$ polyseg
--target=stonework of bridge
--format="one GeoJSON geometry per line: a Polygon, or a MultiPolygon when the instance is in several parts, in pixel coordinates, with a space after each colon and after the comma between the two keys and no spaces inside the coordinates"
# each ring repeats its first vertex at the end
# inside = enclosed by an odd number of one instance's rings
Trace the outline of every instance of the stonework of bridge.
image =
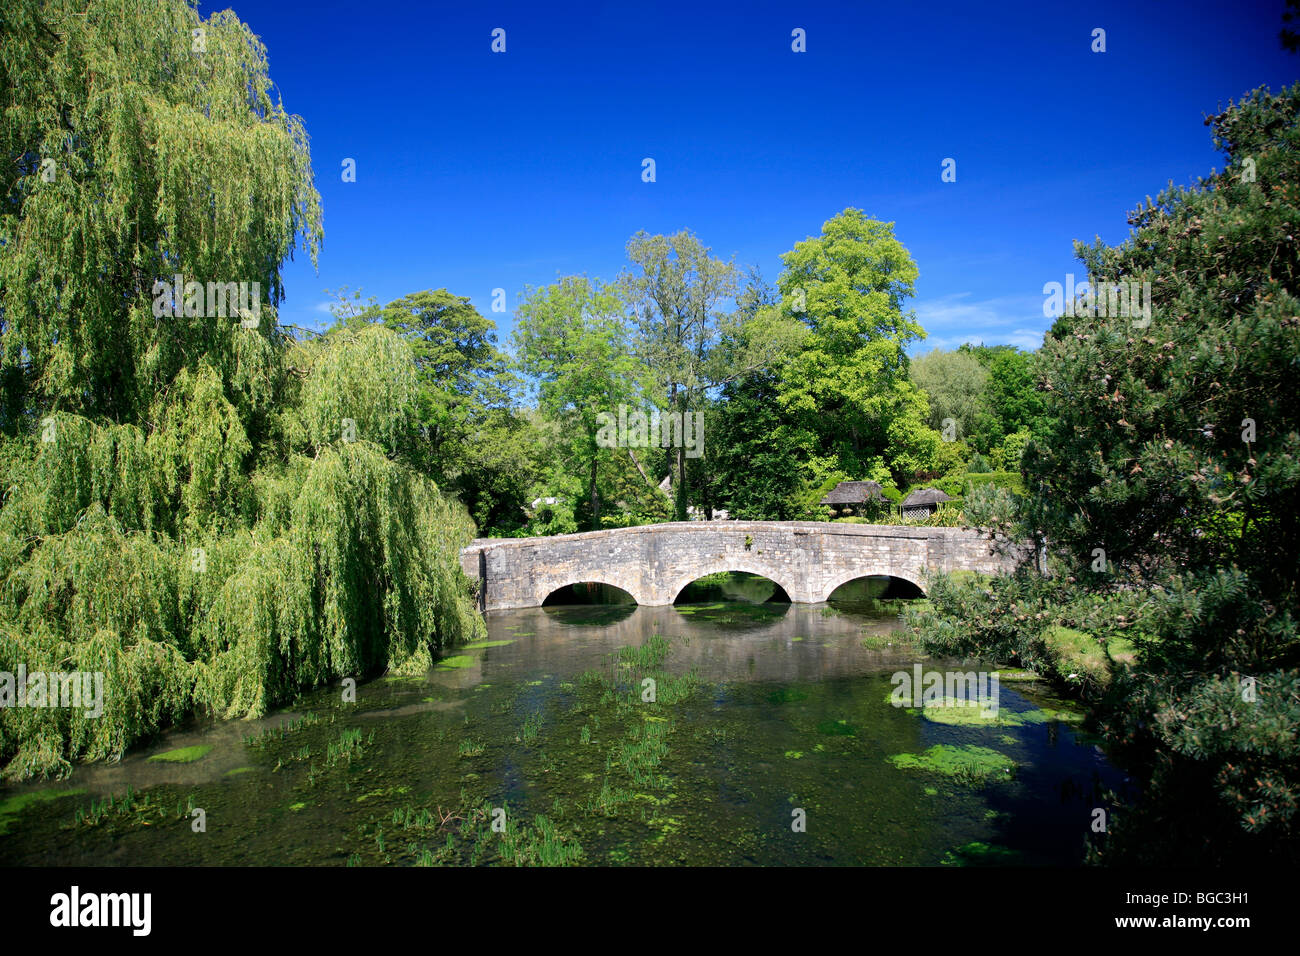
{"type": "Polygon", "coordinates": [[[479,583],[479,608],[491,610],[541,606],[550,594],[568,585],[593,582],[615,586],[629,593],[640,606],[670,606],[687,584],[715,572],[742,571],[760,575],[778,584],[794,603],[825,602],[840,585],[861,577],[888,576],[910,582],[925,592],[927,572],[972,571],[987,574],[1011,571],[1026,550],[1003,541],[997,549],[985,533],[970,529],[818,522],[717,521],[668,523],[537,538],[477,539],[460,552],[465,574],[479,583]]]}

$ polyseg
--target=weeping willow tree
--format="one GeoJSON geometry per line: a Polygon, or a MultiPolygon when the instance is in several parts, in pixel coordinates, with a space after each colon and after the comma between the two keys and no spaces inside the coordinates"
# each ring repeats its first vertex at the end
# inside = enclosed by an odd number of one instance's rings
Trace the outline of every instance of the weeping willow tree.
{"type": "Polygon", "coordinates": [[[474,529],[463,509],[410,467],[416,368],[408,346],[381,327],[299,342],[276,323],[283,261],[298,248],[315,258],[323,235],[305,130],[273,95],[262,43],[229,10],[203,19],[183,0],[13,0],[0,14],[0,147],[11,171],[0,187],[0,672],[103,673],[103,713],[84,708],[0,706],[0,764],[8,778],[67,773],[75,760],[118,756],[134,742],[191,715],[255,716],[309,686],[391,670],[414,673],[428,667],[436,649],[482,633],[457,556],[474,529]]]}

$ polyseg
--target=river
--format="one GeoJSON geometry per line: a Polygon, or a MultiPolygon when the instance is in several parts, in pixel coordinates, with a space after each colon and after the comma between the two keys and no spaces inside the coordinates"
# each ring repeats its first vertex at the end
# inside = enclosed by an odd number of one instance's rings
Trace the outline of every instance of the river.
{"type": "Polygon", "coordinates": [[[78,766],[67,780],[0,789],[0,863],[11,865],[413,865],[517,863],[771,865],[1079,865],[1103,789],[1123,783],[1069,706],[1029,676],[1002,669],[996,716],[970,708],[894,706],[892,674],[979,669],[979,665],[929,659],[905,641],[895,602],[878,582],[864,582],[844,599],[816,606],[771,602],[771,582],[737,575],[663,609],[614,604],[567,605],[488,614],[488,639],[453,651],[423,679],[377,679],[357,685],[353,702],[339,686],[307,694],[292,707],[256,721],[216,722],[176,731],[116,762],[78,766]]]}

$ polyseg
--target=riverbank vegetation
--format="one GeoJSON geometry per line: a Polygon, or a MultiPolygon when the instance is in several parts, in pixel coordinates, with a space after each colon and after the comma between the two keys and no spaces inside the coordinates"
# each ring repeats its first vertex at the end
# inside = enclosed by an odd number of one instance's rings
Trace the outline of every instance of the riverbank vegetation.
{"type": "Polygon", "coordinates": [[[416,408],[417,357],[401,336],[379,326],[300,341],[276,323],[281,263],[296,244],[314,258],[323,234],[303,125],[273,98],[262,44],[228,12],[205,20],[207,54],[191,54],[191,32],[202,22],[186,3],[149,1],[78,11],[70,4],[21,2],[5,13],[0,64],[8,99],[0,138],[20,169],[0,208],[0,341],[4,364],[0,380],[0,671],[103,672],[103,716],[67,707],[0,707],[0,761],[8,778],[67,773],[73,759],[118,756],[134,742],[194,715],[252,716],[289,699],[301,688],[393,669],[424,670],[438,647],[483,634],[458,565],[458,548],[473,535],[470,519],[422,470],[416,408]],[[260,298],[247,307],[212,315],[186,292],[181,308],[158,315],[156,278],[178,274],[196,283],[255,282],[260,298]]]}
{"type": "Polygon", "coordinates": [[[1023,567],[1017,575],[971,583],[937,579],[911,621],[930,651],[1008,660],[1053,674],[1093,705],[1095,722],[1114,755],[1140,782],[1144,794],[1136,805],[1115,807],[1105,832],[1094,835],[1092,854],[1097,862],[1210,864],[1300,858],[1300,645],[1297,570],[1300,566],[1300,420],[1294,398],[1300,367],[1300,263],[1293,235],[1300,219],[1300,85],[1275,95],[1259,90],[1207,121],[1227,165],[1189,187],[1171,187],[1130,214],[1133,236],[1120,246],[1078,245],[1077,252],[1097,280],[1151,282],[1154,303],[1149,327],[1121,315],[1059,318],[1030,366],[1042,396],[1045,424],[1021,460],[1027,495],[989,500],[979,523],[1015,537],[1046,537],[1050,578],[1023,567]]]}
{"type": "MultiPolygon", "coordinates": [[[[1014,540],[1046,541],[1046,565],[991,580],[937,578],[909,621],[929,651],[1007,661],[1048,675],[1092,705],[1096,729],[1144,789],[1136,806],[1117,805],[1091,852],[1101,863],[1296,860],[1300,805],[1300,605],[1300,412],[1294,398],[1299,369],[1300,87],[1253,93],[1208,121],[1228,163],[1189,187],[1171,186],[1131,214],[1129,241],[1076,247],[1093,283],[1150,283],[1151,319],[1082,310],[1058,319],[1036,352],[975,344],[909,357],[926,334],[908,305],[920,272],[894,226],[847,207],[788,249],[775,282],[714,252],[690,231],[629,237],[625,270],[605,280],[575,274],[521,293],[508,346],[466,297],[445,289],[414,291],[385,305],[340,293],[332,326],[322,334],[278,324],[282,262],[297,249],[315,258],[324,236],[305,129],[274,95],[262,43],[229,11],[203,19],[182,0],[79,4],[14,0],[0,20],[0,71],[7,91],[0,145],[14,164],[0,214],[0,671],[103,672],[104,716],[62,707],[0,707],[0,764],[7,779],[68,774],[74,760],[114,757],[166,727],[195,718],[257,716],[308,688],[347,678],[428,671],[440,649],[485,637],[457,553],[474,535],[543,535],[727,513],[733,519],[890,520],[909,489],[935,488],[954,498],[924,522],[983,527],[1014,540]],[[608,421],[622,410],[701,418],[703,428],[666,446],[621,423],[611,448],[608,421]],[[819,502],[841,480],[878,482],[888,507],[864,517],[835,513],[819,502]]],[[[652,791],[671,726],[636,717],[605,765],[652,791]]],[[[604,704],[637,696],[659,653],[650,645],[581,685],[604,704]]],[[[579,852],[542,817],[517,844],[518,859],[572,861],[579,852]]],[[[326,763],[351,762],[364,744],[351,736],[326,749],[326,763]]],[[[658,704],[692,691],[688,678],[661,675],[658,704]]],[[[616,807],[619,788],[604,787],[592,805],[616,807]]],[[[520,730],[530,744],[548,732],[536,722],[520,730]]]]}

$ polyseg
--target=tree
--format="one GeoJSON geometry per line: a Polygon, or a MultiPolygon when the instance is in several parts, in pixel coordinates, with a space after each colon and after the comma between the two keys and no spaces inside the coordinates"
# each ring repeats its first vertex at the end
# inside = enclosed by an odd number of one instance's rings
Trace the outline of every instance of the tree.
{"type": "Polygon", "coordinates": [[[976,431],[978,424],[988,413],[984,390],[989,377],[987,370],[970,352],[934,350],[911,361],[909,370],[912,380],[928,395],[930,406],[928,425],[941,432],[945,429],[945,421],[951,420],[959,437],[976,431]]]}
{"type": "MultiPolygon", "coordinates": [[[[282,297],[280,266],[300,236],[314,261],[322,237],[319,200],[313,185],[302,121],[272,98],[264,47],[245,25],[228,12],[202,21],[186,3],[133,0],[112,6],[18,0],[5,15],[0,71],[10,98],[0,130],[0,149],[13,165],[0,205],[2,346],[8,408],[17,409],[19,390],[27,403],[124,422],[139,417],[181,369],[205,362],[220,373],[234,400],[262,408],[277,328],[266,320],[249,336],[233,309],[220,320],[187,308],[164,318],[155,314],[155,283],[176,276],[201,285],[244,282],[253,308],[272,310],[282,297]],[[204,29],[204,52],[193,50],[195,28],[204,29]]],[[[6,423],[13,434],[21,421],[11,416],[6,423]]]]}
{"type": "Polygon", "coordinates": [[[0,200],[0,426],[0,579],[0,670],[103,672],[103,716],[71,708],[0,708],[0,761],[8,778],[67,773],[74,759],[110,757],[170,724],[200,715],[257,716],[309,687],[339,678],[428,669],[434,649],[483,633],[457,556],[473,531],[468,517],[411,467],[417,367],[409,345],[388,329],[370,326],[298,342],[275,321],[283,260],[300,239],[312,256],[323,238],[302,123],[272,99],[264,47],[229,10],[205,19],[179,0],[122,3],[14,0],[0,18],[0,66],[8,96],[0,143],[13,173],[0,200]]]}
{"type": "Polygon", "coordinates": [[[988,403],[1004,436],[1023,430],[1032,432],[1043,425],[1044,403],[1035,381],[1029,354],[1016,350],[1003,352],[995,356],[990,363],[986,391],[988,403]]]}
{"type": "Polygon", "coordinates": [[[1138,778],[1142,802],[1116,813],[1096,857],[1109,862],[1218,863],[1298,859],[1300,776],[1300,409],[1293,398],[1300,355],[1300,249],[1290,237],[1300,216],[1300,93],[1299,84],[1274,95],[1261,88],[1207,121],[1228,165],[1190,187],[1171,187],[1130,214],[1131,238],[1118,246],[1075,244],[1092,283],[1151,283],[1151,325],[1130,316],[1084,312],[1054,326],[1032,367],[1048,403],[1044,428],[1026,450],[1022,466],[1030,496],[1023,514],[1028,530],[1047,536],[1055,579],[1037,584],[1031,574],[996,581],[980,595],[969,589],[952,598],[931,593],[941,611],[962,610],[956,618],[930,620],[921,629],[933,651],[1041,657],[1046,628],[1059,623],[1089,633],[1106,649],[1125,639],[1137,647],[1133,665],[1112,661],[1110,683],[1093,691],[1098,724],[1117,758],[1138,778]]]}
{"type": "Polygon", "coordinates": [[[582,276],[569,276],[541,289],[528,289],[516,313],[515,341],[521,368],[537,380],[539,406],[545,414],[564,423],[560,439],[564,455],[585,478],[588,528],[600,527],[602,501],[598,492],[600,412],[617,415],[619,404],[633,404],[643,393],[641,370],[630,354],[622,299],[599,281],[582,276]]]}
{"type": "Polygon", "coordinates": [[[819,452],[836,456],[847,473],[862,473],[873,458],[885,459],[898,478],[926,465],[940,437],[925,427],[925,397],[908,378],[907,345],[925,334],[912,313],[902,311],[906,299],[913,295],[917,269],[906,249],[894,236],[892,224],[870,220],[858,209],[848,209],[824,224],[821,236],[804,240],[782,256],[785,269],[779,281],[784,311],[807,326],[808,336],[800,349],[782,364],[779,400],[783,408],[819,436],[819,452]]]}
{"type": "Polygon", "coordinates": [[[807,474],[808,461],[815,452],[816,436],[785,419],[777,400],[779,379],[773,370],[754,373],[725,386],[711,422],[709,464],[715,483],[713,494],[720,507],[725,508],[732,518],[751,520],[789,520],[814,517],[802,508],[811,475],[807,474]]]}
{"type": "MultiPolygon", "coordinates": [[[[1300,34],[1285,25],[1279,33],[1279,40],[1283,49],[1291,53],[1296,53],[1300,48],[1300,34]]],[[[1300,19],[1300,0],[1287,0],[1287,10],[1282,14],[1283,24],[1290,24],[1300,19]]]]}
{"type": "MultiPolygon", "coordinates": [[[[640,273],[625,270],[620,279],[621,291],[632,309],[637,354],[670,412],[678,414],[700,411],[706,392],[727,376],[725,359],[719,355],[721,304],[737,290],[736,266],[710,256],[710,251],[688,229],[671,236],[637,234],[628,241],[627,254],[640,273]]],[[[687,512],[686,450],[680,442],[675,452],[677,477],[673,484],[676,492],[675,519],[685,520],[687,512]]]]}
{"type": "Polygon", "coordinates": [[[333,309],[336,321],[331,332],[379,324],[397,333],[412,348],[417,378],[415,423],[420,435],[417,465],[463,502],[484,533],[512,531],[525,522],[521,504],[537,474],[532,454],[538,438],[528,420],[517,414],[515,398],[521,384],[496,346],[495,323],[481,315],[468,299],[441,289],[412,293],[381,307],[374,300],[357,307],[342,291],[333,309]]]}

